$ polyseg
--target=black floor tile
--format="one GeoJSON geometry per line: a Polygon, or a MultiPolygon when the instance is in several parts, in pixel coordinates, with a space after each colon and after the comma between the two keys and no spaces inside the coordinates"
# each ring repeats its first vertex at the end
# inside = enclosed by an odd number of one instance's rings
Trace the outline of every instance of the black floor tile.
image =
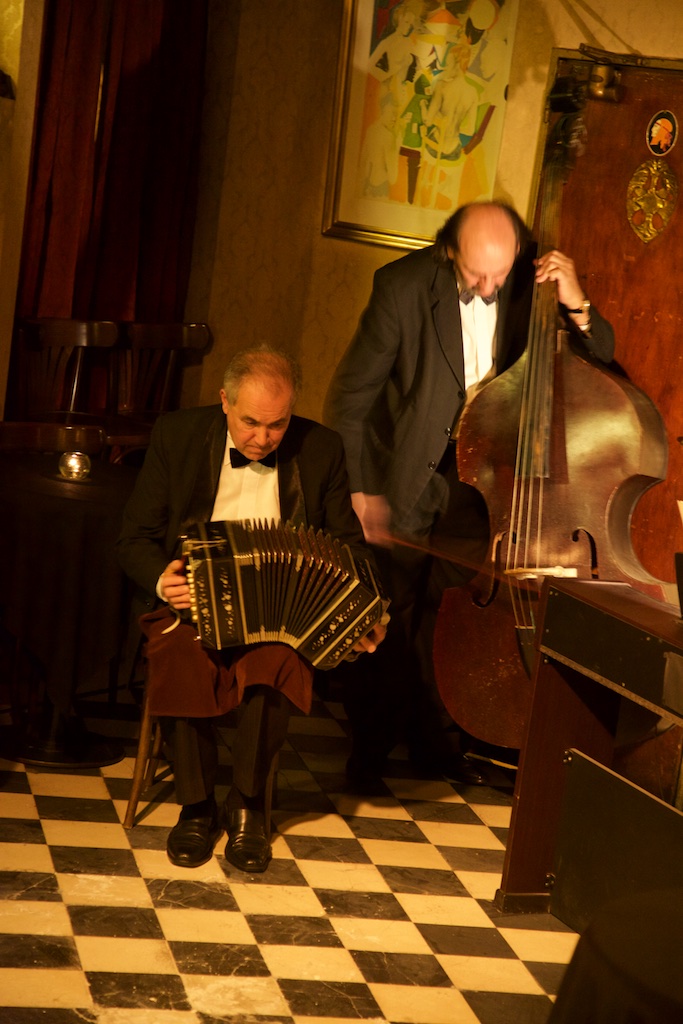
{"type": "Polygon", "coordinates": [[[27,776],[24,772],[6,771],[0,771],[0,793],[19,793],[30,794],[31,790],[27,776]]]}
{"type": "Polygon", "coordinates": [[[0,968],[31,968],[35,969],[80,968],[80,962],[73,937],[69,936],[0,934],[0,968]]]}
{"type": "Polygon", "coordinates": [[[411,868],[378,865],[378,870],[393,892],[429,895],[452,896],[468,896],[467,890],[452,872],[445,870],[420,868],[419,870],[411,868]]]}
{"type": "Polygon", "coordinates": [[[435,957],[425,954],[386,953],[366,951],[352,951],[352,956],[368,984],[382,984],[407,985],[425,987],[451,987],[451,981],[435,957]]]}
{"type": "Polygon", "coordinates": [[[101,907],[85,905],[74,905],[67,908],[75,935],[104,936],[127,938],[163,938],[163,933],[154,909],[131,907],[101,907]]]}
{"type": "Polygon", "coordinates": [[[503,850],[491,850],[475,848],[439,847],[440,853],[451,867],[456,871],[479,871],[502,874],[505,854],[503,850]]]}
{"type": "Polygon", "coordinates": [[[386,818],[359,817],[346,817],[345,820],[358,839],[373,839],[377,840],[422,843],[428,843],[425,835],[413,821],[398,820],[386,818]]]}
{"type": "Polygon", "coordinates": [[[139,876],[139,871],[133,853],[129,850],[105,848],[91,848],[71,846],[52,846],[51,851],[54,866],[56,873],[97,874],[115,876],[139,876]]]}
{"type": "Polygon", "coordinates": [[[550,995],[557,995],[563,977],[566,971],[566,966],[552,963],[527,962],[526,966],[529,971],[545,991],[550,995]]]}
{"type": "Polygon", "coordinates": [[[179,970],[181,974],[224,975],[250,977],[266,977],[270,973],[256,944],[252,945],[173,941],[169,944],[179,970]]]}
{"type": "Polygon", "coordinates": [[[285,835],[285,840],[289,848],[297,860],[311,860],[344,863],[370,863],[370,859],[361,844],[355,839],[336,838],[307,836],[285,835]]]}
{"type": "Polygon", "coordinates": [[[401,800],[402,804],[415,821],[462,824],[481,824],[480,819],[467,803],[441,803],[433,801],[401,800]]]}
{"type": "Polygon", "coordinates": [[[49,873],[26,871],[0,871],[0,900],[62,901],[56,877],[53,873],[49,873]]]}
{"type": "Polygon", "coordinates": [[[267,872],[261,873],[246,874],[235,867],[221,856],[220,862],[228,880],[253,885],[276,885],[299,886],[303,887],[307,885],[306,881],[296,862],[288,859],[274,857],[269,864],[267,872]]]}
{"type": "Polygon", "coordinates": [[[341,947],[342,943],[330,922],[326,918],[287,916],[274,915],[247,915],[246,919],[257,943],[261,944],[292,945],[334,947],[341,947]]]}
{"type": "Polygon", "coordinates": [[[509,993],[475,992],[465,992],[464,995],[468,1003],[477,1015],[481,1024],[546,1024],[553,1005],[547,996],[509,993]]]}
{"type": "Polygon", "coordinates": [[[516,958],[515,954],[503,937],[495,928],[487,928],[428,924],[418,924],[417,927],[435,954],[474,957],[516,958]]]}
{"type": "Polygon", "coordinates": [[[122,974],[103,972],[87,972],[86,975],[94,1002],[99,1006],[113,1008],[149,1008],[153,1010],[191,1010],[181,979],[175,975],[131,973],[122,974]]]}
{"type": "Polygon", "coordinates": [[[294,1016],[309,1016],[365,1019],[375,1017],[382,1019],[380,1009],[367,986],[357,983],[351,983],[295,980],[280,979],[279,984],[294,1016]]]}
{"type": "Polygon", "coordinates": [[[7,818],[2,820],[0,827],[0,842],[17,843],[29,843],[44,844],[45,839],[42,827],[40,821],[24,819],[11,819],[7,818]]]}
{"type": "Polygon", "coordinates": [[[146,884],[155,907],[161,908],[218,910],[237,911],[238,906],[227,884],[179,879],[147,879],[146,884]]]}
{"type": "Polygon", "coordinates": [[[350,892],[335,890],[315,889],[316,894],[329,917],[356,917],[387,920],[408,920],[408,916],[399,902],[393,894],[350,892]]]}
{"type": "Polygon", "coordinates": [[[7,1007],[0,1005],[0,1024],[97,1024],[99,1015],[95,1010],[83,1008],[73,1009],[63,1009],[52,1006],[40,1007],[7,1007]]]}
{"type": "Polygon", "coordinates": [[[90,799],[36,795],[35,801],[40,819],[53,820],[80,821],[111,823],[120,823],[116,810],[109,799],[90,799]]]}

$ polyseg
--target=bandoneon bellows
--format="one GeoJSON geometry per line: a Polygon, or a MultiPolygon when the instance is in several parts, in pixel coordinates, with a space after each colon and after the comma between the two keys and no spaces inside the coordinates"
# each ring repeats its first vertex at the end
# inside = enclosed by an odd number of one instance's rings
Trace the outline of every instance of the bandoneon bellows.
{"type": "Polygon", "coordinates": [[[388,604],[370,562],[353,556],[350,548],[325,533],[287,524],[244,521],[198,523],[189,528],[183,538],[182,548],[190,591],[192,616],[203,644],[211,649],[265,642],[282,642],[296,649],[303,657],[321,669],[331,669],[349,654],[355,644],[378,624],[388,604]]]}

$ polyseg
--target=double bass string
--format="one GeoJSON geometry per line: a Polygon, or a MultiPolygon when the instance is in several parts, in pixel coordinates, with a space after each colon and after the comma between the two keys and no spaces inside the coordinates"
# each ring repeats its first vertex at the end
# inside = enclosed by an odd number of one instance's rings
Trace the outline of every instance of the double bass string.
{"type": "MultiPolygon", "coordinates": [[[[506,565],[509,594],[517,629],[535,630],[534,600],[538,590],[532,584],[548,570],[542,558],[543,519],[545,482],[550,473],[550,445],[554,389],[554,357],[557,328],[557,286],[552,281],[534,285],[522,395],[506,565]],[[521,581],[528,581],[530,585],[520,586],[521,581]]],[[[551,161],[546,184],[546,195],[542,205],[539,238],[539,253],[545,253],[556,246],[560,222],[558,197],[561,178],[557,166],[551,161]]]]}

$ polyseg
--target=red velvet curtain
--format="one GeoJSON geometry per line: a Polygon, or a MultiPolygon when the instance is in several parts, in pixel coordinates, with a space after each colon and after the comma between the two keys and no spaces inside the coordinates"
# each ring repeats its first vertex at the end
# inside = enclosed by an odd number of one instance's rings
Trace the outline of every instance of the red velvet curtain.
{"type": "Polygon", "coordinates": [[[194,222],[207,20],[207,0],[47,0],[38,108],[17,307],[17,316],[162,321],[183,320],[194,222]]]}

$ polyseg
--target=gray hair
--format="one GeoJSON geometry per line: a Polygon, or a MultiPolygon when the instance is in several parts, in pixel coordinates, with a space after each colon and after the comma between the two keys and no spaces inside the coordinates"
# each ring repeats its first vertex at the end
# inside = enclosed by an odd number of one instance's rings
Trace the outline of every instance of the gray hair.
{"type": "Polygon", "coordinates": [[[233,356],[224,373],[223,388],[231,405],[236,402],[240,386],[248,378],[262,379],[278,385],[283,384],[291,388],[293,394],[292,407],[300,394],[302,383],[302,374],[298,362],[286,351],[274,348],[264,343],[241,350],[233,356]]]}

